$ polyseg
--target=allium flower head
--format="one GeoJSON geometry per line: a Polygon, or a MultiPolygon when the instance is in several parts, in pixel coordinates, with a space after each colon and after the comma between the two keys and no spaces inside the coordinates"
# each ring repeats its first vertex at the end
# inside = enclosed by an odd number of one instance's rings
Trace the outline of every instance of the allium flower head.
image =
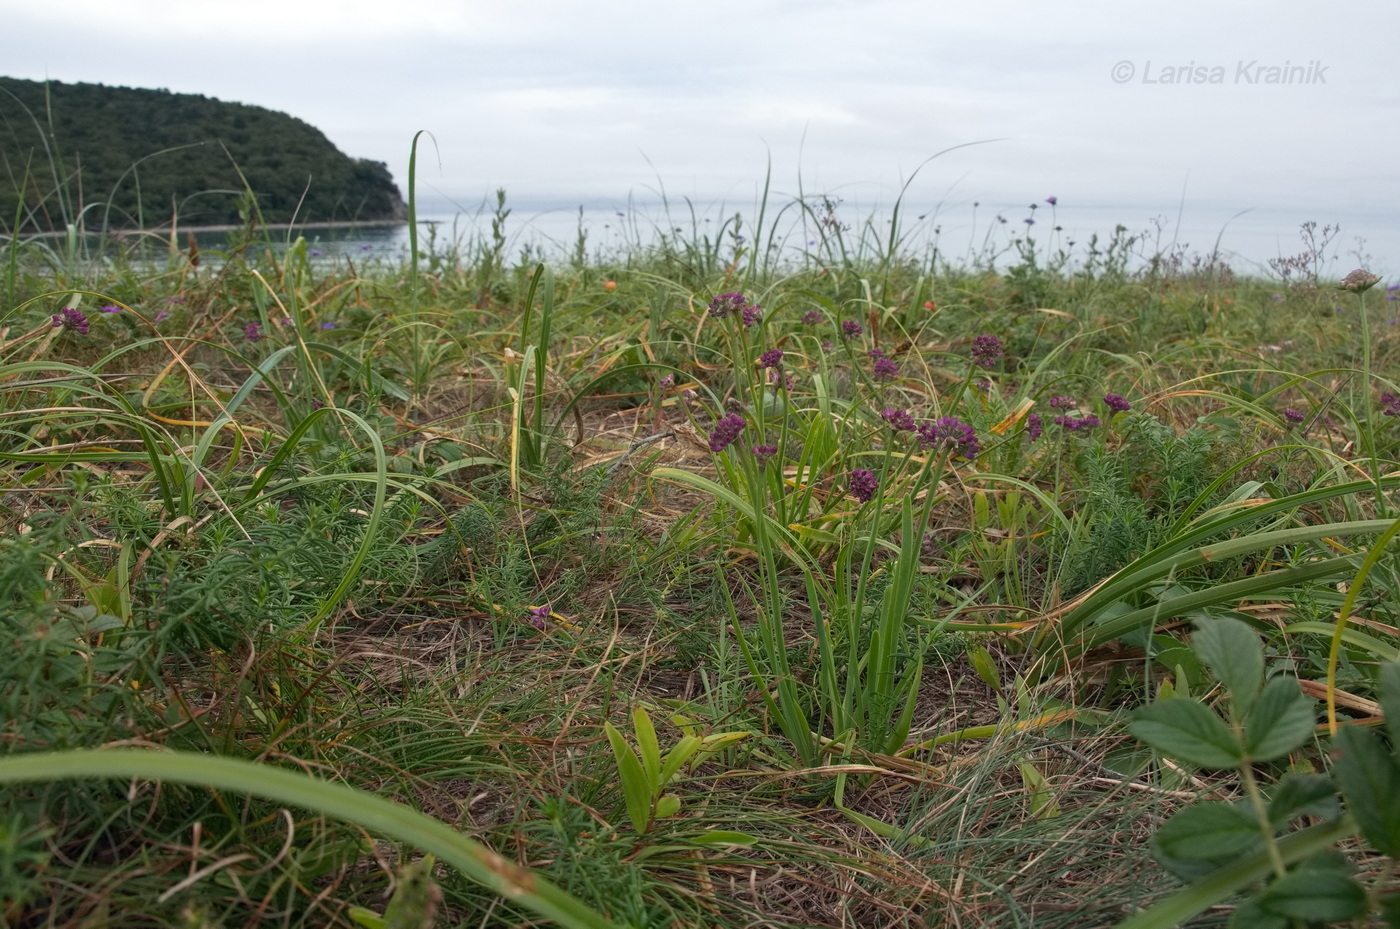
{"type": "Polygon", "coordinates": [[[709,446],[712,452],[719,453],[732,444],[747,424],[745,420],[734,412],[723,417],[717,422],[709,440],[709,446]]]}
{"type": "Polygon", "coordinates": [[[1285,407],[1282,412],[1284,419],[1292,424],[1299,424],[1303,422],[1306,417],[1304,413],[1292,407],[1285,407]]]}
{"type": "Polygon", "coordinates": [[[906,409],[886,408],[881,413],[882,420],[896,431],[915,431],[916,425],[910,413],[906,409]]]}
{"type": "Polygon", "coordinates": [[[1345,276],[1338,285],[1339,289],[1357,293],[1361,293],[1378,283],[1379,277],[1364,269],[1356,269],[1345,276]]]}
{"type": "Polygon", "coordinates": [[[935,421],[923,423],[917,430],[921,446],[926,449],[939,445],[945,445],[954,449],[963,457],[970,460],[975,457],[981,449],[973,427],[957,418],[949,416],[940,418],[935,421]]]}
{"type": "Polygon", "coordinates": [[[772,368],[777,369],[781,368],[782,361],[784,354],[783,350],[779,348],[774,348],[766,350],[762,353],[758,361],[759,368],[772,368]]]}
{"type": "Polygon", "coordinates": [[[802,316],[801,321],[804,325],[816,325],[820,323],[825,319],[824,315],[820,310],[812,309],[807,312],[802,316]]]}
{"type": "Polygon", "coordinates": [[[252,322],[245,325],[245,337],[248,342],[255,344],[261,341],[263,337],[260,323],[252,322]]]}
{"type": "Polygon", "coordinates": [[[971,351],[974,364],[990,370],[1004,355],[1004,347],[1002,341],[996,336],[989,334],[983,334],[973,340],[971,351]]]}
{"type": "Polygon", "coordinates": [[[842,336],[847,339],[860,337],[863,333],[863,328],[860,323],[854,320],[844,320],[841,325],[842,336]]]}
{"type": "Polygon", "coordinates": [[[1124,398],[1120,395],[1111,393],[1102,397],[1105,404],[1113,413],[1128,412],[1131,408],[1131,404],[1124,398]]]}
{"type": "Polygon", "coordinates": [[[1041,436],[1043,432],[1043,424],[1040,416],[1035,413],[1030,413],[1027,418],[1027,433],[1031,442],[1037,441],[1041,436]]]}
{"type": "Polygon", "coordinates": [[[742,293],[725,293],[714,298],[708,306],[708,313],[715,318],[723,318],[733,313],[740,313],[746,305],[746,301],[742,293]]]}
{"type": "Polygon", "coordinates": [[[673,373],[668,373],[658,380],[658,386],[663,389],[669,389],[675,386],[675,377],[673,373]]]}
{"type": "Polygon", "coordinates": [[[761,314],[759,305],[755,304],[753,305],[744,307],[741,313],[742,324],[747,328],[756,324],[761,319],[761,314]]]}
{"type": "Polygon", "coordinates": [[[89,331],[89,323],[85,314],[73,307],[64,307],[60,312],[52,316],[52,326],[56,328],[62,328],[76,332],[80,335],[87,335],[89,331]]]}
{"type": "Polygon", "coordinates": [[[768,445],[760,444],[752,447],[751,451],[760,466],[764,464],[771,458],[776,455],[778,450],[776,445],[768,445]]]}
{"type": "Polygon", "coordinates": [[[1393,417],[1400,416],[1400,398],[1393,394],[1388,393],[1382,393],[1380,399],[1382,408],[1381,411],[1383,415],[1393,417]]]}
{"type": "Polygon", "coordinates": [[[1050,205],[1053,206],[1057,204],[1057,197],[1052,195],[1046,198],[1045,202],[1050,205]]]}
{"type": "Polygon", "coordinates": [[[872,499],[879,487],[879,482],[872,471],[864,469],[855,469],[850,474],[848,484],[848,492],[863,504],[872,499]]]}
{"type": "Polygon", "coordinates": [[[1077,404],[1077,400],[1071,396],[1067,395],[1053,395],[1049,401],[1049,406],[1053,408],[1073,409],[1077,404]]]}
{"type": "Polygon", "coordinates": [[[876,358],[872,370],[875,377],[882,379],[892,379],[899,376],[899,368],[896,362],[889,358],[882,355],[876,358]]]}
{"type": "Polygon", "coordinates": [[[1054,418],[1053,422],[1070,432],[1089,430],[1101,425],[1099,418],[1091,413],[1081,416],[1059,415],[1054,418]]]}

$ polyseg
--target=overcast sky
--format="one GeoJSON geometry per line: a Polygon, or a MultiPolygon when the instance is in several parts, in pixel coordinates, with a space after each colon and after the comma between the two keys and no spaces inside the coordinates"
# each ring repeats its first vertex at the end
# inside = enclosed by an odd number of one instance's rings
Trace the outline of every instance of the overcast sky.
{"type": "Polygon", "coordinates": [[[286,111],[322,129],[346,154],[386,161],[403,187],[411,135],[429,129],[438,143],[420,159],[420,193],[473,207],[498,186],[522,204],[595,204],[651,197],[662,182],[668,194],[741,207],[753,201],[770,156],[776,192],[830,192],[863,207],[889,200],[931,154],[967,143],[924,167],[908,191],[915,211],[938,205],[953,226],[970,218],[974,200],[1020,221],[1028,203],[1054,195],[1064,224],[1136,224],[1154,215],[1183,215],[1196,240],[1242,210],[1254,210],[1233,228],[1275,231],[1278,252],[1293,253],[1301,221],[1341,222],[1346,240],[1364,233],[1379,273],[1400,272],[1400,60],[1393,48],[1400,16],[1396,0],[1359,0],[1330,6],[1311,2],[978,2],[799,0],[628,2],[257,0],[211,3],[198,0],[0,0],[0,74],[188,91],[286,111]],[[1292,83],[1271,84],[1269,68],[1288,65],[1292,83]],[[1166,83],[1185,69],[1198,83],[1166,83]]]}

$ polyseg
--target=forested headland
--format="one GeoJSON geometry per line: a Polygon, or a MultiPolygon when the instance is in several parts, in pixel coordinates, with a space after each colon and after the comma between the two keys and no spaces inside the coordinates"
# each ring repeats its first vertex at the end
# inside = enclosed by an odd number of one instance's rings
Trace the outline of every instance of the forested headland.
{"type": "Polygon", "coordinates": [[[0,77],[0,231],[49,232],[77,222],[87,229],[151,228],[169,224],[175,215],[181,225],[237,224],[258,216],[269,223],[398,219],[405,214],[402,198],[385,163],[346,156],[320,130],[288,114],[199,95],[81,83],[41,82],[0,77]]]}

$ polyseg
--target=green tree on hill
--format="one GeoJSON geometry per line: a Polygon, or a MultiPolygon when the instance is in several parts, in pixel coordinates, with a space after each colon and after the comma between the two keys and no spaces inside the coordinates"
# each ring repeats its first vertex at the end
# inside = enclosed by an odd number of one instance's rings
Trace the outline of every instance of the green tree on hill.
{"type": "Polygon", "coordinates": [[[287,114],[198,95],[80,83],[38,82],[0,77],[0,231],[50,231],[78,221],[88,228],[139,228],[165,224],[176,214],[181,225],[240,223],[241,171],[268,222],[394,219],[405,216],[402,198],[385,163],[346,157],[317,129],[287,114]]]}

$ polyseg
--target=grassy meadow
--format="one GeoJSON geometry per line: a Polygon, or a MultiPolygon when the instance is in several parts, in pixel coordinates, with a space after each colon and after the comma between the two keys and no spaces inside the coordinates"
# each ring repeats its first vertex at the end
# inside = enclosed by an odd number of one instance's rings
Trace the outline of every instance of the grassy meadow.
{"type": "Polygon", "coordinates": [[[1400,909],[1389,895],[1400,826],[1383,795],[1400,775],[1380,736],[1386,705],[1400,708],[1395,489],[1400,483],[1400,336],[1396,292],[1303,260],[1272,280],[1238,276],[1217,259],[1150,253],[1127,233],[1071,247],[1027,224],[965,257],[909,245],[894,225],[843,226],[828,204],[798,202],[706,232],[688,223],[602,252],[586,241],[544,263],[508,243],[504,200],[490,234],[415,243],[416,259],[393,264],[315,261],[303,240],[279,251],[256,223],[223,255],[173,243],[155,262],[134,260],[118,242],[12,236],[0,243],[0,926],[180,926],[1040,927],[1354,924],[1400,909]]]}

